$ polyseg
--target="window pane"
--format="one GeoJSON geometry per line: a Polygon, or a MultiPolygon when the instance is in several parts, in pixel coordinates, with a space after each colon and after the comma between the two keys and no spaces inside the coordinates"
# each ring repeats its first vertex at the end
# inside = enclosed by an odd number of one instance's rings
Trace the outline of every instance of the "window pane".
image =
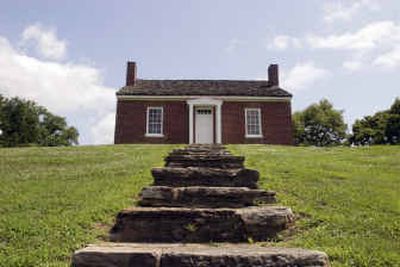
{"type": "Polygon", "coordinates": [[[151,134],[162,134],[162,109],[160,108],[149,108],[148,111],[148,123],[147,121],[148,127],[148,133],[151,134]]]}
{"type": "Polygon", "coordinates": [[[250,135],[259,135],[261,134],[260,121],[260,110],[247,110],[246,114],[247,126],[246,124],[247,130],[247,134],[250,135]]]}

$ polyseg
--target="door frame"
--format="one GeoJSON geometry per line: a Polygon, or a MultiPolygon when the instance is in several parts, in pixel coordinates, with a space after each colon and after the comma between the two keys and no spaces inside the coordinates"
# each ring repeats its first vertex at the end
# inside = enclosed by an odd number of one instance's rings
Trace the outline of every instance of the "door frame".
{"type": "Polygon", "coordinates": [[[209,144],[214,144],[215,142],[215,110],[213,106],[211,105],[198,105],[194,107],[194,143],[196,144],[200,144],[197,139],[197,129],[196,127],[198,119],[197,117],[198,115],[198,110],[206,110],[211,112],[211,119],[210,124],[212,136],[211,139],[211,143],[209,144]]]}
{"type": "Polygon", "coordinates": [[[214,111],[214,143],[221,144],[222,142],[222,115],[221,113],[223,101],[222,99],[217,99],[206,97],[198,96],[198,97],[191,98],[186,101],[188,108],[189,123],[188,124],[189,127],[188,132],[188,139],[190,145],[194,143],[195,122],[194,124],[195,112],[195,106],[211,106],[214,111]]]}

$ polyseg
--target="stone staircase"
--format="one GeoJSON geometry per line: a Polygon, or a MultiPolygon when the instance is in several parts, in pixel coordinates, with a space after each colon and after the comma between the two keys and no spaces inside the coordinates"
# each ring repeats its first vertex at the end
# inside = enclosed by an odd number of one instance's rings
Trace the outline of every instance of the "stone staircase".
{"type": "Polygon", "coordinates": [[[152,169],[154,184],[143,189],[140,194],[139,206],[123,210],[117,215],[116,222],[110,232],[110,242],[93,245],[75,252],[72,259],[72,266],[80,267],[103,266],[139,266],[143,267],[218,266],[329,266],[328,256],[322,252],[299,249],[262,247],[252,243],[256,241],[264,241],[274,238],[279,232],[288,228],[294,223],[294,216],[290,208],[275,205],[275,192],[262,190],[257,188],[259,172],[244,168],[244,157],[234,156],[219,145],[192,145],[182,149],[173,150],[165,159],[165,167],[152,169]]]}

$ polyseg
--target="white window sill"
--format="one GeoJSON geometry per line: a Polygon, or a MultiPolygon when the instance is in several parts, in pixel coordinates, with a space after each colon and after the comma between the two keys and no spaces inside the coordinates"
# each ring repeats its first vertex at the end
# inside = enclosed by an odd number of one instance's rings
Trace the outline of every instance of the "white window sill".
{"type": "Polygon", "coordinates": [[[162,134],[150,134],[146,133],[145,136],[146,137],[156,137],[157,138],[164,137],[164,135],[162,134]]]}
{"type": "Polygon", "coordinates": [[[263,138],[263,135],[245,135],[245,138],[263,138]]]}

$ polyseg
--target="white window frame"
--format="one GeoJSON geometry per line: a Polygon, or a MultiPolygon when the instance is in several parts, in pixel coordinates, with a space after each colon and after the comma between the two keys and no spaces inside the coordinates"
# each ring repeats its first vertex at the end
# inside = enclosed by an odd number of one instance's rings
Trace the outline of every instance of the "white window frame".
{"type": "Polygon", "coordinates": [[[146,132],[145,136],[148,137],[162,137],[164,136],[163,131],[164,116],[163,107],[149,106],[147,107],[146,118],[146,132]],[[150,110],[152,109],[161,110],[161,133],[149,133],[149,118],[150,110]]]}
{"type": "Polygon", "coordinates": [[[263,137],[262,130],[262,117],[261,109],[259,108],[245,108],[245,133],[246,133],[245,137],[248,138],[261,138],[263,137]],[[254,135],[256,134],[249,134],[248,131],[248,126],[247,122],[248,112],[251,111],[257,111],[258,115],[258,121],[260,132],[261,133],[254,135]]]}

